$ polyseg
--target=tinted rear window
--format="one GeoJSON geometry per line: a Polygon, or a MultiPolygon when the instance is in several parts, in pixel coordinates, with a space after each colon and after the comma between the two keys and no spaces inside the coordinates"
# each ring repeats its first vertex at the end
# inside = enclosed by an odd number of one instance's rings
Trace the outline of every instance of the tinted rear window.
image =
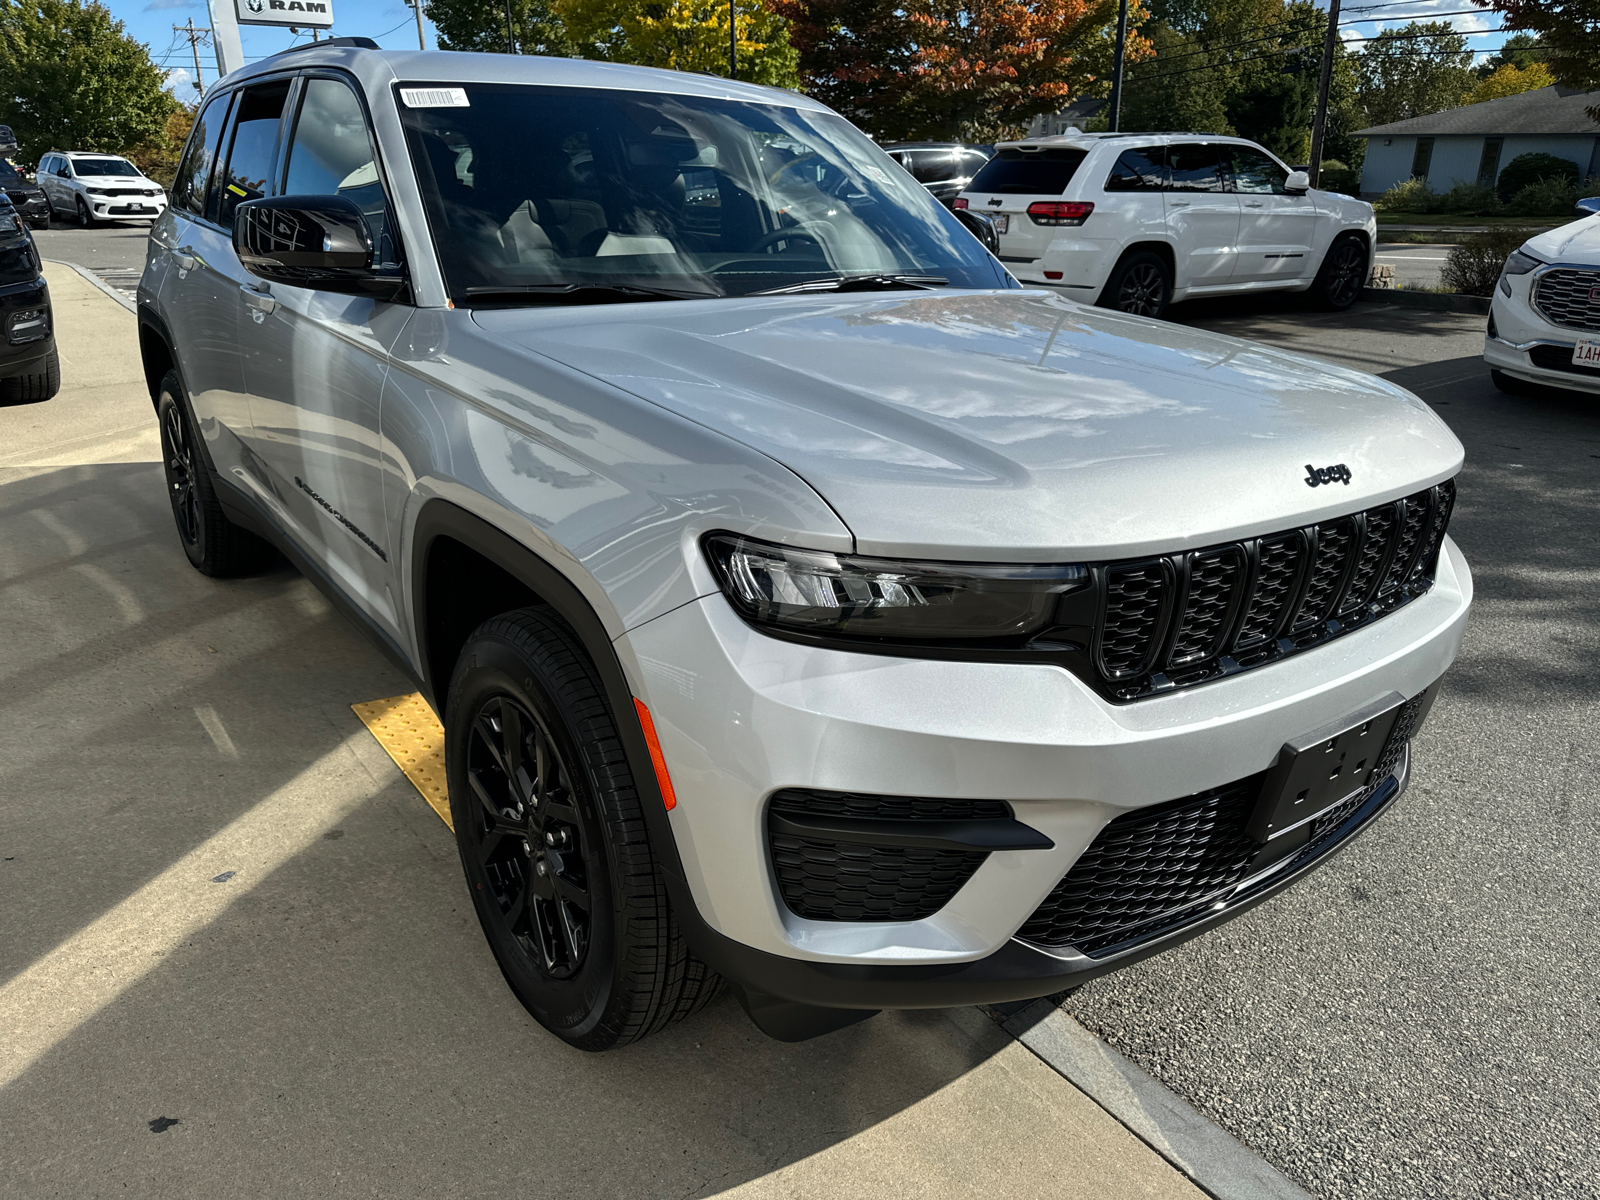
{"type": "Polygon", "coordinates": [[[1034,151],[1003,149],[981,169],[969,185],[969,191],[1001,194],[1038,194],[1055,195],[1063,192],[1087,154],[1085,150],[1068,148],[1050,148],[1034,151]]]}

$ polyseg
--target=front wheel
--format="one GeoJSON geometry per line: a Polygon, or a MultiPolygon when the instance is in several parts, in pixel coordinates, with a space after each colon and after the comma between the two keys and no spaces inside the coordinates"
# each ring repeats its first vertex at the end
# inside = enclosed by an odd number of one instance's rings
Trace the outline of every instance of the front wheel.
{"type": "Polygon", "coordinates": [[[96,223],[92,213],[85,201],[81,197],[76,200],[76,213],[77,221],[80,227],[86,229],[93,227],[96,223]]]}
{"type": "Polygon", "coordinates": [[[1136,251],[1125,256],[1114,268],[1097,302],[1101,306],[1136,315],[1160,318],[1172,294],[1172,272],[1164,259],[1153,251],[1136,251]]]}
{"type": "Polygon", "coordinates": [[[1327,253],[1311,289],[1312,295],[1321,307],[1335,311],[1345,311],[1356,301],[1366,281],[1367,263],[1367,249],[1360,240],[1352,236],[1343,236],[1336,240],[1327,253]]]}
{"type": "Polygon", "coordinates": [[[58,393],[60,386],[60,373],[58,353],[52,349],[39,370],[6,378],[0,378],[0,405],[15,405],[41,402],[51,399],[58,393]]]}
{"type": "Polygon", "coordinates": [[[535,607],[494,617],[471,634],[458,659],[446,709],[446,765],[454,830],[469,890],[490,948],[514,994],[540,1024],[577,1048],[598,1051],[629,1043],[697,1011],[717,992],[720,979],[690,953],[672,913],[645,826],[640,798],[597,672],[576,635],[549,610],[535,607]]]}

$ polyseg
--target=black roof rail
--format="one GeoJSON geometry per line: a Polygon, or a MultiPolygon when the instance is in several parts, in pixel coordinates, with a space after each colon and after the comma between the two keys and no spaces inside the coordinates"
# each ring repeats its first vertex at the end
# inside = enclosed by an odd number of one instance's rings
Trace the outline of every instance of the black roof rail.
{"type": "Polygon", "coordinates": [[[354,36],[350,37],[336,37],[290,47],[269,57],[274,58],[315,49],[328,48],[355,48],[373,50],[377,50],[381,48],[372,38],[354,36]]]}

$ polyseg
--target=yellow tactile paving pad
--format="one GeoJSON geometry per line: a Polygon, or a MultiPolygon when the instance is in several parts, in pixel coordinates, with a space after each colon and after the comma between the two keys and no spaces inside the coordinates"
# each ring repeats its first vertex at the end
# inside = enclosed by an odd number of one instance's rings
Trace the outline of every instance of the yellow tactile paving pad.
{"type": "Polygon", "coordinates": [[[444,756],[444,730],[435,713],[419,693],[353,704],[351,708],[436,813],[452,830],[444,756]]]}

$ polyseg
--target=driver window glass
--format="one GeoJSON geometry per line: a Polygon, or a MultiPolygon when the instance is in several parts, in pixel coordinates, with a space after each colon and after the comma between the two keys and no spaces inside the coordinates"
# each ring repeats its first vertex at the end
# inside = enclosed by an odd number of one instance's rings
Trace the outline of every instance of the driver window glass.
{"type": "MultiPolygon", "coordinates": [[[[363,211],[373,243],[375,264],[392,264],[399,259],[390,237],[386,197],[380,180],[373,143],[362,107],[352,89],[338,80],[315,78],[307,80],[289,152],[283,195],[340,196],[354,201],[363,211]]],[[[454,168],[458,182],[463,178],[459,157],[454,168]]]]}
{"type": "Polygon", "coordinates": [[[1231,152],[1230,182],[1232,191],[1242,193],[1281,194],[1285,192],[1286,171],[1263,153],[1247,147],[1234,146],[1230,148],[1231,152]]]}
{"type": "Polygon", "coordinates": [[[291,83],[285,80],[247,89],[241,94],[226,169],[220,174],[207,207],[207,215],[225,228],[231,228],[235,209],[239,203],[271,194],[271,180],[277,149],[280,122],[291,83]]]}
{"type": "Polygon", "coordinates": [[[1220,171],[1220,155],[1218,146],[1201,144],[1169,145],[1168,160],[1170,175],[1169,189],[1175,192],[1219,192],[1224,191],[1220,171]]]}
{"type": "Polygon", "coordinates": [[[214,98],[204,109],[197,120],[184,157],[177,171],[173,191],[172,202],[174,206],[198,216],[203,214],[206,194],[206,188],[223,130],[231,95],[223,95],[214,98]]]}

